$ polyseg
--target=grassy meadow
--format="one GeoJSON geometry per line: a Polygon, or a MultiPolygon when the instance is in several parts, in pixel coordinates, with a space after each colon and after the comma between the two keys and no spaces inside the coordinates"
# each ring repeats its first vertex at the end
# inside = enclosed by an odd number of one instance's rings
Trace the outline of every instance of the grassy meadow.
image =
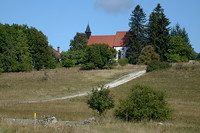
{"type": "MultiPolygon", "coordinates": [[[[67,125],[63,126],[59,125],[51,125],[45,126],[39,125],[35,127],[33,125],[29,125],[25,123],[19,124],[17,123],[13,124],[2,121],[0,121],[0,132],[56,132],[83,133],[87,132],[92,133],[127,133],[200,133],[200,64],[175,64],[172,68],[168,70],[156,71],[148,73],[140,77],[120,86],[111,89],[111,94],[114,98],[117,105],[119,99],[121,99],[127,95],[132,85],[137,84],[143,84],[151,86],[156,90],[161,90],[165,92],[166,96],[166,100],[173,111],[172,118],[162,124],[158,124],[157,122],[149,122],[143,121],[139,123],[123,122],[114,118],[112,114],[113,114],[114,109],[107,112],[106,117],[100,121],[86,125],[67,125]]],[[[40,120],[40,116],[50,114],[48,115],[55,116],[58,120],[75,121],[81,121],[91,117],[96,116],[95,112],[88,108],[86,102],[88,96],[65,100],[40,103],[33,103],[29,104],[25,103],[18,103],[17,100],[27,100],[37,98],[41,98],[38,96],[33,96],[27,92],[23,92],[26,88],[19,88],[24,85],[19,85],[16,91],[17,86],[7,81],[10,81],[24,83],[25,85],[25,80],[30,81],[29,83],[31,90],[37,91],[32,84],[31,79],[34,79],[32,75],[30,79],[26,77],[16,78],[17,73],[5,73],[0,76],[1,89],[0,90],[1,99],[0,104],[0,114],[2,117],[17,118],[33,118],[33,113],[37,113],[40,120]],[[9,93],[12,98],[9,102],[9,93]],[[9,86],[15,86],[9,90],[9,86]],[[26,93],[29,97],[23,96],[26,93]],[[6,87],[8,90],[5,90],[6,87]]],[[[76,92],[82,91],[82,88],[86,88],[111,81],[122,75],[137,70],[145,68],[129,66],[124,68],[118,68],[111,70],[99,70],[79,72],[77,68],[62,70],[64,69],[56,70],[50,70],[48,80],[43,81],[44,75],[43,71],[35,75],[41,78],[39,78],[34,80],[34,82],[46,82],[50,83],[48,91],[48,87],[44,89],[44,95],[47,95],[54,90],[50,82],[54,81],[57,85],[56,90],[69,83],[61,83],[54,79],[61,79],[70,74],[75,77],[68,82],[74,82],[76,86],[66,86],[69,88],[77,88],[76,92]],[[84,84],[87,77],[90,82],[88,86],[84,84]],[[51,76],[50,72],[54,74],[60,72],[59,76],[51,76]],[[86,73],[85,79],[80,78],[81,73],[83,78],[86,73]],[[112,70],[114,74],[110,74],[112,70]],[[45,89],[48,93],[45,94],[45,89]],[[97,77],[95,82],[94,78],[97,77]]],[[[42,98],[50,98],[58,95],[60,96],[66,94],[73,94],[67,90],[62,93],[59,92],[53,93],[55,95],[41,97],[42,98]]],[[[39,88],[44,84],[41,83],[38,88],[39,88]]],[[[70,80],[70,78],[65,78],[63,82],[67,79],[70,80]]],[[[24,74],[30,75],[32,72],[24,74]]],[[[19,73],[20,75],[25,73],[19,73]]]]}
{"type": "Polygon", "coordinates": [[[138,70],[145,69],[145,66],[132,66],[130,65],[126,67],[116,67],[115,69],[107,70],[101,70],[81,71],[78,67],[68,69],[62,68],[49,70],[37,71],[26,72],[10,73],[3,73],[0,77],[0,101],[12,101],[35,100],[48,99],[58,97],[70,95],[80,93],[110,82],[124,75],[138,70]]]}

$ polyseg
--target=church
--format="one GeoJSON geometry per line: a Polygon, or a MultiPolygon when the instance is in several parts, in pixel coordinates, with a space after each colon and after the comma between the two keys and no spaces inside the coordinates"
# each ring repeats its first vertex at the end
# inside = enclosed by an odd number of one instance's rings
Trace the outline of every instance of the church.
{"type": "Polygon", "coordinates": [[[126,56],[126,52],[128,48],[127,44],[128,42],[127,31],[119,31],[115,33],[117,34],[113,35],[94,35],[90,34],[93,32],[91,32],[89,24],[88,23],[85,33],[87,35],[88,41],[88,45],[91,45],[97,43],[103,43],[107,44],[111,47],[112,47],[117,51],[116,60],[120,59],[121,58],[125,58],[126,56]]]}

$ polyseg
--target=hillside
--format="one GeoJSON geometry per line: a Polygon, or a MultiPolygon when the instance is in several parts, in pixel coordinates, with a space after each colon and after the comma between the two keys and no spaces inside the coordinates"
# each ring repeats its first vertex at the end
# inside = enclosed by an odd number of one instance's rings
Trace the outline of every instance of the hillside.
{"type": "MultiPolygon", "coordinates": [[[[172,69],[160,71],[156,71],[148,73],[141,77],[133,80],[125,84],[115,88],[111,89],[111,93],[114,97],[117,104],[119,99],[121,99],[127,95],[131,86],[135,84],[143,84],[152,86],[155,89],[164,91],[166,95],[166,99],[170,106],[173,110],[173,114],[172,119],[166,122],[160,124],[153,122],[148,123],[144,121],[140,123],[128,123],[117,120],[112,116],[114,109],[108,112],[105,119],[101,122],[87,125],[73,126],[50,126],[50,129],[41,127],[43,126],[38,126],[36,132],[54,132],[52,131],[60,132],[89,132],[103,132],[101,133],[112,132],[119,133],[124,132],[147,133],[145,132],[152,133],[158,132],[161,133],[196,133],[200,132],[200,81],[199,83],[200,75],[200,64],[195,64],[189,65],[175,64],[172,69]]],[[[92,110],[88,109],[86,102],[87,97],[81,97],[77,98],[59,101],[50,102],[42,103],[37,103],[29,104],[13,102],[5,102],[1,100],[0,107],[0,113],[7,117],[20,118],[32,118],[33,113],[36,112],[38,113],[38,117],[47,114],[55,116],[59,120],[63,120],[80,121],[94,116],[95,113],[92,110]]],[[[7,124],[0,123],[2,128],[7,129],[15,129],[20,132],[21,131],[25,131],[33,129],[33,127],[29,125],[23,124],[26,126],[19,127],[19,125],[9,125],[10,128],[6,128],[7,124]]],[[[96,71],[91,71],[90,75],[98,72],[96,71]]],[[[105,73],[109,72],[106,69],[105,73]]]]}

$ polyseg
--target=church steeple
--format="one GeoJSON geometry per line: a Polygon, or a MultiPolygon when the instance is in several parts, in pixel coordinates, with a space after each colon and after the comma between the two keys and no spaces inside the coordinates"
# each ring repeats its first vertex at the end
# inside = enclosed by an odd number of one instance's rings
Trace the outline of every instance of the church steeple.
{"type": "Polygon", "coordinates": [[[86,34],[88,39],[90,38],[92,32],[91,32],[89,24],[88,23],[85,33],[86,34]]]}

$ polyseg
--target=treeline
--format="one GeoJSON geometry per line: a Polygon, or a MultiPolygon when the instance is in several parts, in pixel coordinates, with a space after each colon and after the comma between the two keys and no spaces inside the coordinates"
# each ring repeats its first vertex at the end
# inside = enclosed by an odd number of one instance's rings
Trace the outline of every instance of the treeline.
{"type": "Polygon", "coordinates": [[[130,47],[129,48],[127,52],[127,57],[129,61],[129,63],[134,64],[147,64],[151,62],[153,60],[171,62],[186,62],[191,59],[194,59],[194,51],[190,43],[190,41],[187,33],[185,29],[186,28],[181,28],[179,24],[178,24],[172,28],[168,25],[170,25],[170,21],[169,20],[164,13],[164,9],[162,8],[160,4],[159,3],[150,15],[148,19],[147,20],[146,15],[140,5],[137,5],[135,9],[132,12],[129,24],[130,28],[128,33],[127,35],[129,38],[129,42],[126,44],[130,47]]]}
{"type": "Polygon", "coordinates": [[[38,70],[46,68],[55,68],[56,66],[56,57],[52,49],[48,44],[48,41],[46,36],[40,31],[33,27],[29,27],[26,25],[19,25],[15,24],[11,25],[7,24],[0,24],[0,71],[3,72],[10,72],[29,71],[34,69],[38,70]]]}

